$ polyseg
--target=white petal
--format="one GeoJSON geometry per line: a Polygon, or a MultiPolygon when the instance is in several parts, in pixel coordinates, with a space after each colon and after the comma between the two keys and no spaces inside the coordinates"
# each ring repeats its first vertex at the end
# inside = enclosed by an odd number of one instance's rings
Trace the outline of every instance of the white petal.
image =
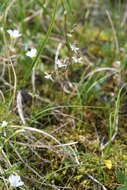
{"type": "Polygon", "coordinates": [[[18,175],[13,175],[9,176],[8,180],[11,186],[14,187],[19,187],[25,184],[24,183],[23,181],[22,183],[20,176],[18,175]]]}
{"type": "Polygon", "coordinates": [[[20,34],[18,30],[14,29],[16,30],[7,30],[7,31],[11,38],[17,38],[21,36],[23,34],[20,34]]]}
{"type": "Polygon", "coordinates": [[[34,48],[33,48],[27,52],[26,55],[27,56],[32,58],[36,56],[37,52],[38,51],[34,48]]]}
{"type": "Polygon", "coordinates": [[[4,127],[5,127],[9,124],[8,123],[7,121],[3,121],[1,126],[4,127]]]}

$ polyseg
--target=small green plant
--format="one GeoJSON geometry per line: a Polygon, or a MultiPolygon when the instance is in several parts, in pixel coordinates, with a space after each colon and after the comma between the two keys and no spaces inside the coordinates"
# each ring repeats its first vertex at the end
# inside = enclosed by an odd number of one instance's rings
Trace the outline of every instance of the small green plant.
{"type": "Polygon", "coordinates": [[[121,171],[117,171],[116,175],[117,175],[118,182],[121,184],[117,189],[118,190],[127,190],[127,175],[125,175],[125,173],[121,171]]]}

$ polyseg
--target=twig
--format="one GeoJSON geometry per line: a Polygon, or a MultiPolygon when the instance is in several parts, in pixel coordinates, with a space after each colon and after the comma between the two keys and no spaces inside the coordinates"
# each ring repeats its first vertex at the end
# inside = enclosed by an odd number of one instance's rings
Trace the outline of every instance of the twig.
{"type": "Polygon", "coordinates": [[[32,132],[36,132],[44,135],[51,138],[57,143],[60,145],[62,145],[55,137],[44,131],[36,128],[25,126],[14,125],[10,125],[10,127],[15,128],[21,128],[25,130],[31,131],[32,132]]]}
{"type": "Polygon", "coordinates": [[[61,147],[73,145],[77,144],[79,142],[71,142],[73,143],[69,143],[58,145],[53,146],[55,147],[61,147]]]}
{"type": "Polygon", "coordinates": [[[112,67],[101,67],[103,68],[98,68],[90,72],[85,76],[84,80],[88,78],[89,77],[91,77],[94,73],[104,71],[108,71],[117,72],[118,70],[112,67]]]}
{"type": "Polygon", "coordinates": [[[3,100],[3,103],[5,103],[5,98],[3,93],[0,89],[0,94],[3,100]]]}
{"type": "Polygon", "coordinates": [[[55,71],[57,69],[57,65],[59,53],[61,48],[62,48],[62,43],[59,43],[56,51],[55,60],[55,71]]]}
{"type": "Polygon", "coordinates": [[[125,11],[123,19],[121,23],[121,27],[125,26],[123,25],[126,24],[127,18],[127,4],[125,10],[125,11]]]}
{"type": "Polygon", "coordinates": [[[32,19],[38,15],[42,14],[42,9],[35,12],[35,13],[30,16],[26,17],[24,20],[24,22],[28,22],[32,19]]]}
{"type": "Polygon", "coordinates": [[[21,91],[19,91],[17,95],[17,107],[18,113],[23,124],[25,125],[26,123],[24,116],[23,110],[22,99],[21,91]]]}
{"type": "Polygon", "coordinates": [[[87,175],[88,177],[96,183],[100,185],[103,189],[103,190],[107,190],[107,188],[100,182],[92,176],[88,174],[87,175]]]}

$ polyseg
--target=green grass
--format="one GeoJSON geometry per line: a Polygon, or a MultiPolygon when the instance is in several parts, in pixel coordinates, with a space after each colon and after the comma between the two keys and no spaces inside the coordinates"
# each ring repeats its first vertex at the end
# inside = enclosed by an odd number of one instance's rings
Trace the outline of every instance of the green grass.
{"type": "Polygon", "coordinates": [[[9,176],[18,174],[25,184],[18,189],[27,190],[35,190],[70,189],[77,190],[90,189],[94,190],[103,189],[121,190],[126,188],[127,165],[126,136],[126,94],[127,96],[126,83],[127,53],[125,4],[120,2],[114,5],[109,1],[83,0],[61,0],[57,1],[46,0],[42,2],[41,0],[31,0],[27,1],[23,0],[1,0],[0,17],[0,31],[0,136],[0,189],[5,190],[17,189],[12,187],[8,180],[9,176]],[[12,30],[17,29],[21,35],[19,38],[14,39],[10,37],[7,30],[12,30]],[[37,48],[37,54],[32,59],[25,54],[32,48],[37,48]],[[47,72],[53,78],[48,79],[45,77],[47,72]],[[58,60],[61,60],[62,67],[58,67],[58,60]],[[111,169],[108,164],[111,160],[111,169]]]}

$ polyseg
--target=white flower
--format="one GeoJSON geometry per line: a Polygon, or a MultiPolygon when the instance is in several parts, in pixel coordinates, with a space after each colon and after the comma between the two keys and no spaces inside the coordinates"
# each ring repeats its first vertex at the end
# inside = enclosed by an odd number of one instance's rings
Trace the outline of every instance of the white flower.
{"type": "Polygon", "coordinates": [[[27,52],[26,55],[27,56],[31,58],[34,58],[36,56],[37,52],[38,51],[34,48],[33,48],[27,52]]]}
{"type": "Polygon", "coordinates": [[[58,67],[59,68],[66,67],[67,65],[62,63],[59,59],[57,59],[56,64],[58,67]]]}
{"type": "Polygon", "coordinates": [[[45,78],[50,80],[53,81],[51,74],[48,74],[46,71],[45,74],[44,78],[45,76],[45,78]]]}
{"type": "Polygon", "coordinates": [[[20,176],[18,175],[12,175],[10,176],[9,176],[8,180],[11,186],[14,187],[19,187],[24,185],[24,182],[22,182],[20,176]]]}
{"type": "Polygon", "coordinates": [[[2,27],[0,27],[0,31],[3,32],[4,28],[2,27]]]}
{"type": "Polygon", "coordinates": [[[7,121],[3,121],[1,125],[2,127],[6,127],[8,124],[8,122],[7,121]]]}
{"type": "Polygon", "coordinates": [[[82,63],[82,57],[78,58],[74,56],[72,58],[75,63],[82,63]]]}
{"type": "Polygon", "coordinates": [[[71,38],[72,36],[72,34],[71,33],[67,33],[67,36],[71,38]]]}
{"type": "Polygon", "coordinates": [[[7,30],[7,31],[11,38],[15,39],[21,36],[23,34],[20,34],[18,30],[14,29],[15,30],[7,30]]]}
{"type": "Polygon", "coordinates": [[[80,49],[78,48],[74,45],[70,45],[72,51],[74,51],[74,53],[78,53],[76,52],[80,49]]]}
{"type": "Polygon", "coordinates": [[[119,61],[115,61],[114,63],[113,61],[113,66],[118,69],[120,68],[121,62],[119,61]]]}

